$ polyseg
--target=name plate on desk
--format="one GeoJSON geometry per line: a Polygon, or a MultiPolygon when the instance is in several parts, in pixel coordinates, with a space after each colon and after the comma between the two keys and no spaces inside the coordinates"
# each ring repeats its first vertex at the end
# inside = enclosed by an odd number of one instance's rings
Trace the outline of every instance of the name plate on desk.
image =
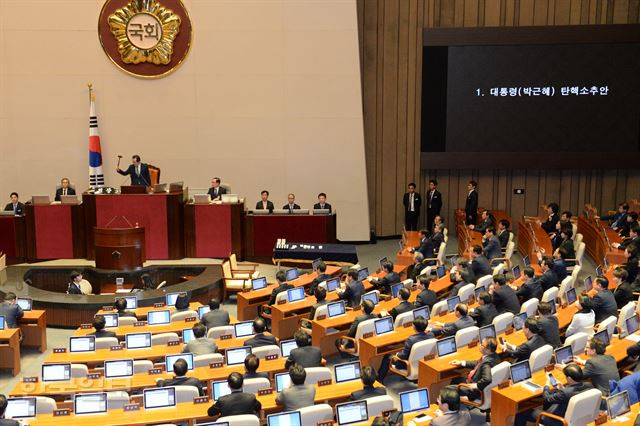
{"type": "Polygon", "coordinates": [[[232,339],[233,336],[229,334],[225,334],[220,336],[220,340],[228,340],[232,339]]]}
{"type": "Polygon", "coordinates": [[[413,326],[413,322],[411,321],[404,323],[403,326],[404,328],[408,328],[412,326],[413,326]]]}
{"type": "Polygon", "coordinates": [[[368,333],[364,333],[362,337],[364,338],[364,339],[373,337],[374,333],[372,332],[366,332],[368,333]]]}
{"type": "Polygon", "coordinates": [[[266,355],[265,359],[268,360],[274,360],[279,358],[278,354],[272,354],[270,355],[266,355]]]}
{"type": "Polygon", "coordinates": [[[555,367],[555,364],[547,364],[544,368],[545,372],[550,372],[554,371],[555,367]]]}
{"type": "Polygon", "coordinates": [[[163,370],[160,368],[151,368],[153,369],[149,369],[148,372],[149,375],[155,375],[162,374],[163,370]]]}
{"type": "Polygon", "coordinates": [[[195,322],[198,318],[194,316],[195,317],[189,317],[185,318],[185,322],[195,322]]]}
{"type": "Polygon", "coordinates": [[[333,422],[331,421],[322,421],[317,423],[317,426],[333,426],[333,422]]]}
{"type": "Polygon", "coordinates": [[[139,411],[140,409],[140,405],[138,404],[127,404],[125,405],[124,406],[124,410],[125,412],[132,411],[139,411]]]}
{"type": "Polygon", "coordinates": [[[87,374],[86,378],[90,380],[96,380],[101,378],[102,376],[102,374],[98,372],[94,373],[87,374]]]}
{"type": "Polygon", "coordinates": [[[317,320],[322,320],[326,319],[327,316],[323,314],[321,316],[320,314],[317,318],[317,320]]]}
{"type": "Polygon", "coordinates": [[[242,290],[242,293],[247,293],[251,291],[253,289],[251,288],[244,287],[242,290]]]}
{"type": "Polygon", "coordinates": [[[113,345],[111,346],[110,347],[110,351],[119,351],[123,350],[123,347],[120,345],[113,345]]]}
{"type": "Polygon", "coordinates": [[[112,311],[114,310],[114,306],[103,306],[102,309],[104,311],[112,311]]]}
{"type": "Polygon", "coordinates": [[[319,380],[317,383],[318,386],[324,386],[331,385],[332,381],[332,379],[327,379],[323,380],[319,380]]]}
{"type": "Polygon", "coordinates": [[[133,326],[136,327],[141,327],[146,325],[146,322],[144,321],[137,321],[133,323],[133,326]]]}
{"type": "Polygon", "coordinates": [[[511,384],[510,380],[506,380],[498,384],[498,389],[503,389],[509,387],[511,384]]]}
{"type": "Polygon", "coordinates": [[[165,304],[161,302],[157,303],[154,303],[154,308],[161,308],[165,306],[165,304]]]}
{"type": "Polygon", "coordinates": [[[66,353],[67,351],[67,349],[65,348],[54,348],[53,351],[53,353],[66,353]]]}
{"type": "Polygon", "coordinates": [[[505,335],[509,335],[514,333],[514,328],[510,327],[505,330],[505,335]]]}
{"type": "Polygon", "coordinates": [[[167,342],[167,346],[179,346],[181,344],[180,341],[174,340],[176,341],[169,341],[167,342]]]}
{"type": "Polygon", "coordinates": [[[286,304],[287,302],[287,300],[285,299],[281,299],[283,300],[279,300],[277,304],[280,305],[286,304]]]}
{"type": "Polygon", "coordinates": [[[92,328],[92,324],[81,324],[80,327],[80,329],[90,329],[92,328]]]}
{"type": "Polygon", "coordinates": [[[607,415],[604,413],[598,415],[595,420],[594,423],[596,426],[598,425],[605,424],[607,421],[607,415]]]}
{"type": "Polygon", "coordinates": [[[258,392],[258,396],[268,395],[273,394],[274,391],[273,388],[266,388],[262,389],[259,389],[258,392]]]}
{"type": "Polygon", "coordinates": [[[353,311],[358,311],[362,309],[362,306],[361,305],[357,305],[353,307],[353,311]]]}
{"type": "Polygon", "coordinates": [[[478,340],[474,340],[468,344],[468,347],[471,348],[476,347],[478,344],[478,340]]]}
{"type": "Polygon", "coordinates": [[[204,397],[195,397],[193,400],[194,405],[197,404],[204,404],[209,402],[209,398],[206,396],[202,396],[204,397]]]}
{"type": "Polygon", "coordinates": [[[440,317],[445,316],[450,312],[446,311],[440,311],[439,314],[440,317]]]}
{"type": "Polygon", "coordinates": [[[432,353],[432,354],[425,355],[423,359],[425,361],[429,361],[435,359],[435,354],[432,353]]]}
{"type": "Polygon", "coordinates": [[[55,417],[66,416],[70,416],[70,409],[57,409],[53,411],[53,416],[55,417]]]}
{"type": "Polygon", "coordinates": [[[37,383],[39,379],[38,378],[38,377],[33,376],[35,377],[23,377],[22,383],[37,383]]]}
{"type": "Polygon", "coordinates": [[[224,364],[223,362],[213,362],[209,364],[210,369],[211,368],[222,368],[224,364]]]}

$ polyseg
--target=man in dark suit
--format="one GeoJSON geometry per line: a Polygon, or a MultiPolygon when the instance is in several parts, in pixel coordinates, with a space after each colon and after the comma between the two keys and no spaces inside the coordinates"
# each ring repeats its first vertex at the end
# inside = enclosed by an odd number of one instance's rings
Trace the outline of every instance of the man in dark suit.
{"type": "Polygon", "coordinates": [[[11,292],[5,293],[0,291],[0,316],[5,316],[5,328],[18,328],[18,321],[25,315],[22,309],[17,303],[17,297],[15,293],[11,292]]]}
{"type": "Polygon", "coordinates": [[[376,380],[377,374],[376,370],[370,365],[367,365],[362,368],[360,372],[361,380],[363,384],[363,388],[364,389],[352,392],[349,401],[356,401],[374,397],[378,396],[387,395],[385,387],[375,387],[374,385],[376,380]]]}
{"type": "Polygon", "coordinates": [[[6,396],[2,394],[0,394],[0,426],[20,426],[20,423],[18,421],[10,419],[5,419],[4,417],[6,409],[8,405],[8,402],[6,396]]]}
{"type": "Polygon", "coordinates": [[[284,210],[288,210],[290,214],[291,213],[295,210],[301,209],[299,205],[295,203],[295,196],[293,193],[289,193],[288,196],[288,203],[283,206],[282,209],[284,210]]]}
{"type": "Polygon", "coordinates": [[[470,224],[468,229],[474,230],[483,234],[486,230],[488,228],[492,226],[495,227],[495,218],[489,210],[484,210],[481,215],[481,221],[478,225],[470,224]]]}
{"type": "Polygon", "coordinates": [[[427,267],[426,263],[423,263],[424,257],[421,252],[415,252],[413,255],[414,264],[410,267],[409,277],[412,281],[417,282],[421,272],[427,267]]]}
{"type": "MultiPolygon", "coordinates": [[[[352,323],[347,333],[346,337],[355,338],[357,331],[358,325],[362,322],[372,319],[376,319],[378,317],[372,313],[375,307],[375,305],[369,300],[364,300],[362,303],[362,308],[363,314],[356,317],[352,323]]],[[[340,345],[343,344],[348,347],[353,347],[350,341],[338,338],[335,343],[336,347],[342,356],[348,355],[340,349],[340,345]]]]}
{"type": "Polygon", "coordinates": [[[202,383],[196,377],[186,377],[188,370],[188,363],[182,358],[178,358],[173,365],[174,377],[170,379],[160,379],[156,382],[158,387],[179,386],[193,386],[197,388],[200,396],[204,395],[202,383]]]}
{"type": "MultiPolygon", "coordinates": [[[[414,334],[410,336],[405,340],[403,349],[395,355],[401,360],[408,360],[413,345],[424,340],[435,338],[434,333],[427,331],[428,321],[422,317],[418,317],[413,322],[414,334]]],[[[382,360],[379,368],[378,377],[378,381],[382,383],[389,370],[390,359],[390,355],[385,355],[382,360]]],[[[399,369],[407,369],[406,363],[399,361],[395,361],[395,367],[399,369]]]]}
{"type": "Polygon", "coordinates": [[[484,256],[482,247],[478,245],[474,245],[472,249],[471,256],[472,258],[471,269],[477,283],[477,279],[483,276],[492,274],[492,269],[489,261],[486,256],[484,256]]]}
{"type": "Polygon", "coordinates": [[[89,334],[95,336],[96,338],[113,337],[117,337],[116,333],[112,331],[108,331],[104,329],[106,325],[106,321],[103,315],[96,315],[93,320],[92,325],[94,327],[95,331],[89,334]]]}
{"type": "MultiPolygon", "coordinates": [[[[440,246],[444,241],[444,236],[442,233],[441,226],[435,224],[433,232],[430,236],[426,228],[420,231],[421,235],[420,246],[411,249],[412,252],[419,252],[423,255],[424,259],[432,259],[436,257],[436,251],[439,250],[440,246]]],[[[424,262],[428,266],[432,266],[436,264],[436,260],[428,260],[424,262]]]]}
{"type": "Polygon", "coordinates": [[[465,207],[466,225],[475,225],[477,222],[478,196],[477,189],[477,181],[471,180],[468,184],[468,193],[466,199],[465,207]]]}
{"type": "Polygon", "coordinates": [[[151,186],[151,180],[149,172],[148,165],[144,163],[141,163],[140,155],[132,155],[132,163],[125,171],[121,170],[118,166],[117,172],[122,175],[129,175],[131,179],[131,185],[151,186]]]}
{"type": "Polygon", "coordinates": [[[463,303],[460,303],[455,306],[455,311],[456,321],[446,323],[441,326],[443,327],[433,327],[431,330],[435,336],[439,337],[441,336],[446,337],[455,335],[458,331],[468,327],[474,326],[475,322],[472,317],[468,315],[468,309],[467,305],[463,303]]]}
{"type": "Polygon", "coordinates": [[[470,283],[464,280],[460,268],[456,268],[456,270],[450,273],[450,281],[454,284],[450,291],[449,297],[457,296],[459,292],[462,288],[470,283]]]}
{"type": "Polygon", "coordinates": [[[318,203],[314,204],[313,209],[316,210],[327,210],[330,212],[332,211],[332,207],[331,204],[327,203],[326,200],[327,197],[325,193],[321,193],[319,194],[318,195],[318,203]]]}
{"type": "Polygon", "coordinates": [[[332,277],[328,274],[326,274],[327,267],[325,263],[321,261],[318,265],[317,271],[318,275],[312,282],[309,287],[308,292],[309,295],[313,295],[318,285],[319,284],[330,279],[332,277]]]}
{"type": "Polygon", "coordinates": [[[462,361],[456,360],[450,361],[450,365],[460,366],[464,368],[470,368],[470,371],[466,377],[459,377],[451,381],[452,384],[466,384],[470,387],[460,387],[459,391],[461,395],[466,397],[471,400],[476,400],[480,398],[481,394],[487,386],[491,383],[492,379],[491,369],[500,363],[500,357],[496,352],[497,346],[497,342],[495,338],[491,337],[487,337],[480,342],[479,348],[481,355],[481,359],[474,361],[462,361]]]}
{"type": "Polygon", "coordinates": [[[207,329],[205,325],[201,323],[196,323],[192,328],[194,339],[185,344],[181,353],[192,353],[194,356],[210,354],[217,352],[218,347],[214,339],[206,338],[207,329]]]}
{"type": "Polygon", "coordinates": [[[429,191],[427,194],[427,229],[432,231],[435,218],[440,215],[441,210],[442,206],[442,195],[437,189],[438,182],[434,179],[429,180],[429,191]]]}
{"type": "Polygon", "coordinates": [[[251,338],[244,341],[243,346],[249,346],[253,348],[269,345],[279,345],[275,336],[265,334],[266,326],[266,321],[262,318],[256,318],[253,322],[253,329],[256,334],[251,338]]]}
{"type": "Polygon", "coordinates": [[[61,200],[61,196],[65,195],[76,195],[76,192],[74,188],[70,187],[70,182],[68,178],[63,178],[61,181],[61,187],[56,189],[55,197],[54,199],[55,201],[59,201],[61,200]]]}
{"type": "Polygon", "coordinates": [[[223,396],[216,401],[208,410],[208,415],[211,417],[221,416],[222,417],[245,414],[258,415],[262,408],[260,401],[257,400],[255,395],[250,393],[246,393],[242,391],[243,377],[239,372],[233,372],[227,377],[227,382],[231,390],[231,394],[223,396]]]}
{"type": "Polygon", "coordinates": [[[221,180],[219,177],[214,177],[211,181],[211,186],[208,191],[208,195],[210,196],[211,200],[217,200],[222,196],[220,195],[226,194],[226,189],[220,186],[221,180]]]}
{"type": "Polygon", "coordinates": [[[529,359],[532,352],[537,349],[545,345],[546,343],[539,334],[540,332],[540,326],[538,320],[528,317],[523,326],[523,332],[528,341],[516,347],[506,342],[505,345],[500,345],[503,352],[508,356],[515,359],[515,362],[518,362],[529,359]]]}
{"type": "Polygon", "coordinates": [[[541,227],[549,234],[555,232],[556,228],[556,224],[559,220],[558,211],[559,213],[559,207],[557,203],[550,203],[547,207],[547,211],[549,216],[545,222],[541,223],[541,227]]]}
{"type": "Polygon", "coordinates": [[[493,318],[498,315],[498,313],[492,300],[492,296],[487,292],[480,292],[478,299],[478,305],[470,314],[471,318],[473,318],[477,326],[481,327],[492,324],[493,318]]]}
{"type": "Polygon", "coordinates": [[[294,411],[306,407],[313,406],[315,398],[316,388],[315,384],[305,384],[306,376],[306,371],[300,364],[293,364],[288,370],[291,383],[289,387],[282,389],[277,395],[275,401],[277,406],[282,406],[283,411],[294,411]]]}
{"type": "Polygon", "coordinates": [[[471,416],[469,410],[465,409],[460,409],[460,395],[457,389],[452,386],[446,386],[441,390],[437,400],[438,406],[438,410],[434,413],[434,417],[430,424],[432,426],[469,426],[471,423],[471,416]]]}
{"type": "Polygon", "coordinates": [[[78,295],[82,294],[82,290],[80,284],[82,280],[82,274],[76,271],[73,271],[70,275],[70,282],[68,285],[67,294],[78,294],[78,295]]]}
{"type": "Polygon", "coordinates": [[[314,295],[316,299],[316,303],[311,307],[309,315],[309,319],[312,320],[315,318],[316,312],[318,308],[327,304],[326,296],[327,292],[325,288],[321,287],[316,287],[315,292],[314,290],[314,295]]]}
{"type": "Polygon", "coordinates": [[[398,295],[399,300],[400,298],[400,303],[393,308],[388,312],[384,310],[381,311],[379,315],[380,318],[391,315],[394,321],[399,314],[411,311],[415,308],[414,304],[409,301],[411,293],[409,290],[403,287],[399,290],[398,295]]]}
{"type": "Polygon", "coordinates": [[[501,274],[493,277],[493,285],[490,286],[489,292],[492,296],[494,305],[499,314],[510,312],[514,314],[519,313],[521,307],[515,292],[511,287],[507,285],[505,276],[501,274]]]}
{"type": "Polygon", "coordinates": [[[484,249],[484,253],[487,258],[490,261],[496,258],[502,257],[502,253],[499,238],[495,235],[496,231],[492,225],[486,229],[482,242],[484,249]]]}
{"type": "Polygon", "coordinates": [[[613,243],[612,246],[620,250],[624,250],[632,244],[637,245],[635,246],[640,247],[640,226],[637,224],[635,224],[629,228],[629,237],[624,239],[621,243],[613,243]]]}
{"type": "Polygon", "coordinates": [[[540,262],[540,268],[543,273],[540,277],[535,278],[537,284],[541,287],[543,292],[554,286],[557,286],[559,283],[558,279],[556,275],[552,269],[553,265],[553,260],[550,256],[545,256],[540,262]]]}
{"type": "Polygon", "coordinates": [[[498,223],[498,227],[497,236],[500,243],[500,247],[504,249],[507,245],[510,237],[510,230],[509,232],[510,222],[505,219],[501,219],[498,223]]]}
{"type": "Polygon", "coordinates": [[[284,271],[278,271],[276,274],[276,279],[278,286],[272,290],[271,296],[268,304],[271,305],[275,304],[277,296],[280,292],[286,291],[290,289],[295,287],[286,281],[286,275],[284,271]]]}
{"type": "Polygon", "coordinates": [[[256,203],[255,210],[267,210],[271,213],[274,209],[274,204],[270,201],[268,200],[269,194],[270,193],[266,190],[262,190],[264,191],[261,191],[261,200],[256,203]]]}
{"type": "Polygon", "coordinates": [[[358,280],[358,275],[357,271],[350,270],[347,274],[347,279],[346,286],[344,290],[337,290],[339,299],[345,300],[347,306],[351,307],[358,306],[360,303],[362,295],[365,293],[365,288],[361,281],[358,280]]]}
{"type": "Polygon", "coordinates": [[[551,269],[556,276],[558,284],[561,283],[568,275],[566,262],[565,262],[564,258],[566,258],[566,251],[564,248],[560,248],[555,250],[552,257],[553,263],[551,269]]]}
{"type": "Polygon", "coordinates": [[[633,288],[631,284],[628,280],[628,274],[626,270],[622,267],[616,267],[613,272],[614,280],[616,284],[615,288],[613,292],[618,308],[620,309],[628,303],[635,299],[633,292],[633,288]]]}
{"type": "Polygon", "coordinates": [[[533,268],[529,267],[525,267],[523,270],[523,277],[527,281],[516,290],[516,294],[522,303],[523,302],[532,298],[536,298],[540,300],[543,294],[543,290],[541,284],[539,280],[535,279],[535,272],[533,268]]]}
{"type": "Polygon", "coordinates": [[[434,275],[428,276],[421,276],[418,280],[416,287],[419,292],[416,298],[415,307],[418,308],[424,306],[428,306],[430,310],[437,301],[437,296],[435,292],[429,289],[430,283],[436,279],[434,275]]]}
{"type": "Polygon", "coordinates": [[[559,325],[557,317],[551,313],[551,306],[549,302],[540,301],[538,307],[538,319],[540,327],[540,335],[546,343],[550,345],[555,349],[561,346],[561,342],[559,332],[559,325]]]}
{"type": "Polygon", "coordinates": [[[137,318],[135,313],[126,309],[127,308],[127,304],[126,300],[122,298],[117,298],[114,304],[114,305],[118,314],[119,318],[128,317],[130,317],[137,318]]]}
{"type": "Polygon", "coordinates": [[[244,379],[257,378],[269,378],[269,372],[257,372],[260,362],[259,358],[253,354],[249,354],[245,359],[244,363],[245,367],[244,379]]]}
{"type": "Polygon", "coordinates": [[[593,283],[593,287],[597,293],[592,300],[592,308],[595,314],[595,324],[599,323],[610,316],[617,316],[617,305],[614,294],[608,289],[609,283],[607,277],[597,277],[593,283]]]}
{"type": "MultiPolygon", "coordinates": [[[[543,389],[543,405],[542,409],[530,410],[515,416],[514,426],[526,426],[528,422],[535,423],[542,411],[550,413],[561,418],[565,416],[569,401],[572,397],[592,388],[591,384],[584,382],[585,378],[582,370],[578,364],[570,364],[563,368],[563,373],[567,380],[566,385],[560,384],[554,387],[548,377],[545,385],[543,389]]],[[[544,425],[557,426],[561,426],[563,423],[549,417],[543,417],[544,425]]]]}
{"type": "Polygon", "coordinates": [[[225,326],[230,324],[230,317],[228,312],[224,310],[220,309],[220,302],[216,299],[210,299],[209,304],[210,310],[202,316],[200,322],[205,325],[209,329],[215,327],[225,326]]]}
{"type": "Polygon", "coordinates": [[[375,289],[379,290],[383,294],[390,294],[392,285],[401,282],[400,277],[398,273],[394,272],[394,266],[392,262],[387,261],[383,263],[383,270],[385,273],[385,277],[378,279],[377,277],[373,277],[369,278],[369,282],[373,285],[375,289]]]}
{"type": "Polygon", "coordinates": [[[295,341],[298,347],[293,349],[285,363],[285,368],[288,368],[295,364],[298,364],[305,368],[314,367],[321,367],[322,355],[320,348],[311,345],[311,336],[303,331],[298,329],[294,334],[295,341]]]}
{"type": "Polygon", "coordinates": [[[419,219],[420,210],[421,204],[421,197],[419,193],[415,191],[416,187],[415,183],[411,182],[408,186],[408,192],[404,194],[403,199],[403,204],[405,212],[405,226],[406,230],[411,231],[417,230],[419,219]]]}
{"type": "Polygon", "coordinates": [[[613,215],[597,216],[595,217],[605,221],[610,221],[611,228],[617,231],[622,229],[624,227],[627,220],[627,216],[629,209],[629,204],[625,202],[621,202],[618,206],[617,212],[613,215]]]}
{"type": "Polygon", "coordinates": [[[24,213],[24,204],[19,201],[19,196],[17,192],[13,192],[10,194],[10,198],[11,202],[5,205],[4,211],[13,211],[14,215],[19,216],[23,215],[24,213]]]}
{"type": "Polygon", "coordinates": [[[620,380],[619,372],[617,366],[616,360],[612,355],[606,354],[606,345],[602,340],[595,338],[591,338],[585,349],[585,355],[591,359],[585,361],[578,357],[574,357],[574,361],[583,365],[583,373],[585,379],[590,379],[594,387],[602,392],[604,396],[608,396],[610,388],[609,383],[611,380],[616,381],[620,380]]]}

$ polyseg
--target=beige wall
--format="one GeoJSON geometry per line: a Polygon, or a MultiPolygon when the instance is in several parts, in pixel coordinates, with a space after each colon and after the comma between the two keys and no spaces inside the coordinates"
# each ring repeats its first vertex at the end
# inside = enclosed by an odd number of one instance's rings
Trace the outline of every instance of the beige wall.
{"type": "Polygon", "coordinates": [[[184,180],[191,187],[207,187],[210,177],[217,175],[253,204],[259,198],[260,189],[269,189],[276,207],[285,203],[287,192],[296,192],[299,203],[310,208],[320,190],[328,193],[328,200],[338,211],[338,238],[344,240],[368,240],[369,222],[364,149],[356,0],[184,0],[192,20],[194,31],[192,50],[182,68],[166,78],[148,81],[130,77],[111,64],[100,47],[95,27],[103,0],[0,0],[0,137],[3,153],[0,157],[0,192],[2,199],[15,189],[26,199],[30,194],[51,192],[61,176],[67,176],[83,190],[88,184],[88,110],[87,81],[94,83],[107,186],[119,186],[127,181],[115,173],[116,155],[121,154],[124,162],[138,152],[146,162],[162,167],[162,181],[184,180]]]}

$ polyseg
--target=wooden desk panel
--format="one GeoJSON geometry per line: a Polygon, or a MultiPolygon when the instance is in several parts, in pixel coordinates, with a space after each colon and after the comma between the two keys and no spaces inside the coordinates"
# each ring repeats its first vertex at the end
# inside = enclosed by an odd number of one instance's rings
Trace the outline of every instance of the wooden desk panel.
{"type": "MultiPolygon", "coordinates": [[[[605,257],[608,259],[609,264],[623,264],[627,262],[624,256],[624,251],[609,246],[602,232],[602,229],[593,222],[582,217],[578,217],[578,232],[583,235],[583,240],[587,252],[597,265],[602,264],[605,257]]],[[[605,223],[600,222],[606,233],[610,244],[622,242],[622,238],[605,223]]]]}
{"type": "Polygon", "coordinates": [[[7,264],[12,264],[26,261],[27,257],[26,232],[26,220],[24,216],[0,216],[0,252],[6,253],[7,259],[7,264]]]}
{"type": "Polygon", "coordinates": [[[94,352],[58,353],[53,353],[48,356],[44,363],[73,363],[86,364],[90,366],[95,366],[103,364],[106,360],[132,359],[137,360],[157,360],[164,359],[165,355],[171,355],[180,354],[182,350],[182,345],[175,346],[161,345],[157,345],[150,348],[137,349],[112,351],[109,349],[101,349],[94,352]]]}
{"type": "Polygon", "coordinates": [[[43,354],[47,349],[47,330],[46,311],[42,310],[33,310],[24,312],[24,316],[19,320],[18,324],[24,337],[23,338],[22,345],[29,347],[36,347],[43,354]]]}
{"type": "Polygon", "coordinates": [[[8,329],[0,330],[0,369],[10,369],[13,376],[15,376],[20,373],[21,368],[20,361],[20,352],[19,329],[8,329]]]}
{"type": "Polygon", "coordinates": [[[235,253],[241,261],[244,257],[243,251],[244,233],[244,218],[245,212],[244,203],[220,204],[197,204],[190,203],[184,205],[184,228],[186,257],[195,258],[223,258],[228,257],[230,253],[235,253]]]}
{"type": "Polygon", "coordinates": [[[549,237],[538,222],[534,219],[528,219],[525,217],[518,223],[518,250],[523,256],[528,255],[533,264],[536,257],[535,248],[543,248],[546,254],[551,255],[553,251],[551,241],[549,237]],[[533,234],[530,232],[533,228],[533,234]]]}

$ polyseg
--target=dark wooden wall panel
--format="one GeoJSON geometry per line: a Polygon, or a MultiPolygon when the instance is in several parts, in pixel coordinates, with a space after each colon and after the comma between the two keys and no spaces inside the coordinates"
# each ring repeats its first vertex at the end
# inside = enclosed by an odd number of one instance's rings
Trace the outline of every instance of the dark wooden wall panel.
{"type": "Polygon", "coordinates": [[[640,0],[357,0],[357,8],[363,93],[364,124],[370,213],[371,224],[379,235],[396,235],[400,233],[404,219],[401,201],[408,182],[415,181],[424,195],[430,178],[438,179],[445,203],[443,212],[449,222],[453,219],[453,210],[464,205],[467,181],[473,178],[480,183],[480,202],[482,206],[507,210],[515,219],[524,214],[536,215],[541,204],[556,200],[563,209],[579,212],[586,201],[601,209],[609,209],[622,200],[640,197],[640,170],[613,169],[607,170],[583,170],[569,160],[567,170],[528,169],[524,161],[521,169],[508,170],[485,168],[471,168],[463,170],[420,170],[421,87],[422,73],[422,32],[424,28],[445,27],[530,26],[639,23],[640,0]],[[513,188],[525,188],[525,195],[513,195],[513,188]]]}

